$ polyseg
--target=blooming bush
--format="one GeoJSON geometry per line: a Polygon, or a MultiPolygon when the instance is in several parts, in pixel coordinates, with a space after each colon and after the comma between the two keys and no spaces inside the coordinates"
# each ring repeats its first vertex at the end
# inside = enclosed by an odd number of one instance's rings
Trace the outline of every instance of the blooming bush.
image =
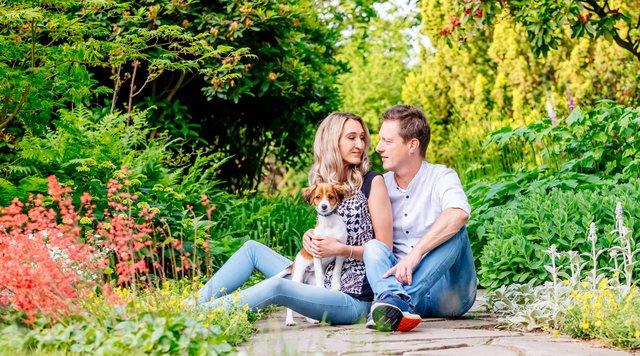
{"type": "Polygon", "coordinates": [[[71,202],[70,189],[62,187],[54,177],[49,177],[49,199],[45,200],[44,195],[30,196],[29,201],[25,204],[16,199],[8,207],[0,209],[0,257],[2,268],[0,275],[0,306],[8,305],[18,310],[26,311],[27,321],[33,321],[38,311],[55,319],[62,315],[76,311],[73,302],[91,291],[98,281],[104,261],[90,242],[80,240],[80,216],[71,202]]]}

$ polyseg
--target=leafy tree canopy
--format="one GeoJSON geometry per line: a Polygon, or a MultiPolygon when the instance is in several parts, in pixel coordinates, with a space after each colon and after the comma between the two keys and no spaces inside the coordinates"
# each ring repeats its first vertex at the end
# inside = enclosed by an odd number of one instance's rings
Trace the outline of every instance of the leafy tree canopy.
{"type": "Polygon", "coordinates": [[[564,41],[565,26],[570,28],[572,38],[588,37],[592,39],[602,37],[614,42],[619,46],[632,54],[636,59],[640,59],[640,3],[635,0],[577,0],[563,1],[547,0],[530,2],[523,0],[513,1],[491,0],[465,0],[458,4],[457,10],[461,12],[461,16],[452,18],[450,26],[443,28],[440,34],[450,37],[455,30],[458,39],[463,41],[467,39],[466,32],[471,29],[484,29],[493,25],[502,18],[505,14],[525,28],[528,39],[535,53],[545,55],[552,49],[557,49],[564,41]]]}

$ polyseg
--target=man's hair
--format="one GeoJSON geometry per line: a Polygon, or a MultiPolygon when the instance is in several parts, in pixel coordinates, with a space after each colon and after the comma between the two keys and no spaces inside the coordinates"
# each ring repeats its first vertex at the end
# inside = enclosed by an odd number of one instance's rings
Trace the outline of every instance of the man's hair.
{"type": "Polygon", "coordinates": [[[431,133],[430,127],[424,113],[419,109],[410,105],[402,104],[398,104],[387,109],[382,115],[381,121],[399,121],[400,135],[404,143],[414,138],[418,139],[420,146],[420,155],[424,158],[430,141],[431,133]]]}

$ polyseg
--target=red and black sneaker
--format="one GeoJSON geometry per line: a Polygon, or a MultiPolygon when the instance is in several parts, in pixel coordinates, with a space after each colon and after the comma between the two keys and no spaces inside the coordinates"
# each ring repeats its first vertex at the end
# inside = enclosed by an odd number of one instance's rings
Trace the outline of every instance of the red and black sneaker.
{"type": "Polygon", "coordinates": [[[419,325],[422,319],[418,314],[415,314],[411,305],[398,296],[388,291],[380,295],[379,299],[372,305],[369,318],[365,327],[381,331],[394,331],[407,332],[419,325]]]}

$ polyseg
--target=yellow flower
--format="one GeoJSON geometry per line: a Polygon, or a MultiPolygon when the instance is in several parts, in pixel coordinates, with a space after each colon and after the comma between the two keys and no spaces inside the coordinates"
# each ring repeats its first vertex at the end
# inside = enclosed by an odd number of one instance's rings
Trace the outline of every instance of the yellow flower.
{"type": "Polygon", "coordinates": [[[582,328],[586,330],[589,329],[589,324],[585,319],[582,323],[582,328]]]}
{"type": "Polygon", "coordinates": [[[634,336],[636,339],[640,339],[640,329],[636,329],[635,332],[634,336]]]}
{"type": "Polygon", "coordinates": [[[589,285],[589,283],[585,281],[583,283],[582,281],[582,286],[583,288],[587,288],[589,285]]]}
{"type": "Polygon", "coordinates": [[[554,330],[552,334],[552,337],[559,337],[560,335],[560,333],[559,332],[554,330]]]}
{"type": "Polygon", "coordinates": [[[563,283],[565,285],[569,285],[570,281],[569,283],[569,280],[564,280],[563,283]]]}
{"type": "Polygon", "coordinates": [[[598,320],[594,323],[596,327],[600,327],[602,324],[603,323],[599,320],[598,320]]]}
{"type": "Polygon", "coordinates": [[[245,311],[248,311],[249,309],[248,303],[247,305],[246,303],[243,307],[244,312],[245,311]]]}
{"type": "Polygon", "coordinates": [[[602,279],[598,287],[603,290],[607,288],[609,279],[605,277],[605,278],[602,279]]]}

